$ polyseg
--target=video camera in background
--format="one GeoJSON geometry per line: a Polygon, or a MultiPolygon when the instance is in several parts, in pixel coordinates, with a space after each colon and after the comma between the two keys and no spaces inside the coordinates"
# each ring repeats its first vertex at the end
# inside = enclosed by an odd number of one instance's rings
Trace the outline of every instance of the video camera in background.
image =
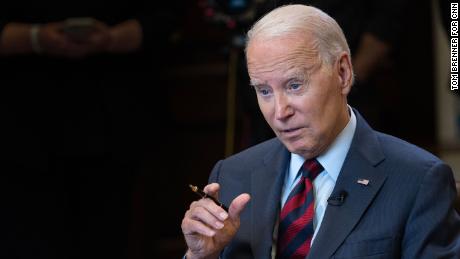
{"type": "Polygon", "coordinates": [[[203,14],[207,22],[223,27],[231,31],[232,36],[230,40],[231,41],[230,45],[239,48],[244,47],[245,39],[245,34],[251,24],[260,16],[261,12],[266,6],[269,0],[198,0],[199,7],[203,10],[203,14]]]}
{"type": "Polygon", "coordinates": [[[225,26],[229,29],[234,30],[241,28],[245,28],[251,24],[257,17],[259,8],[265,4],[267,0],[199,0],[198,5],[202,8],[204,16],[209,22],[225,26]]]}

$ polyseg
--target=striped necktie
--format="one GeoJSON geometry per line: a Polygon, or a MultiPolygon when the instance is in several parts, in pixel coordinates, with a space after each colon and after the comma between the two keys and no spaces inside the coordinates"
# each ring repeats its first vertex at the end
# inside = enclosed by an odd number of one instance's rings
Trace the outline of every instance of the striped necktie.
{"type": "Polygon", "coordinates": [[[281,259],[288,258],[305,259],[309,252],[314,231],[313,227],[314,207],[313,182],[317,175],[323,171],[321,164],[315,159],[310,159],[305,161],[302,167],[302,174],[301,179],[289,195],[281,211],[278,231],[277,252],[277,258],[281,259]]]}

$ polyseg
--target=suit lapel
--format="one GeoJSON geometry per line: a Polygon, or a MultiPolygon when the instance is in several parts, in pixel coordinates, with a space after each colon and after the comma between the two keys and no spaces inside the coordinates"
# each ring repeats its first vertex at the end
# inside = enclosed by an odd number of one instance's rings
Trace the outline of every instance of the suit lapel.
{"type": "Polygon", "coordinates": [[[367,124],[355,109],[354,111],[357,118],[357,125],[354,137],[348,153],[334,188],[333,193],[337,193],[341,191],[347,191],[347,196],[342,206],[334,206],[328,205],[321,225],[310,251],[308,258],[330,258],[343,242],[359,221],[385,181],[386,175],[376,167],[381,162],[385,159],[380,147],[380,145],[374,131],[367,124]],[[369,184],[365,185],[357,183],[358,179],[365,179],[369,180],[369,184]]]}
{"type": "Polygon", "coordinates": [[[281,196],[281,191],[285,173],[290,158],[289,153],[285,147],[276,139],[274,151],[266,155],[263,162],[259,167],[255,168],[252,177],[253,189],[251,202],[253,203],[251,214],[253,223],[252,236],[252,247],[254,258],[271,258],[272,238],[276,218],[279,211],[281,196]]]}

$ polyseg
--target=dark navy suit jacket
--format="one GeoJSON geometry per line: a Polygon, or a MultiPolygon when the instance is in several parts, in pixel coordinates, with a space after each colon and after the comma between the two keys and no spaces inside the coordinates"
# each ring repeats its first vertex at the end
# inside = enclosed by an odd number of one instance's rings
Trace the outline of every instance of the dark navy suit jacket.
{"type": "MultiPolygon", "coordinates": [[[[350,149],[345,160],[333,192],[346,191],[348,195],[341,206],[328,205],[321,225],[310,251],[308,258],[430,258],[460,258],[460,218],[452,207],[456,194],[452,171],[449,166],[433,155],[415,146],[397,138],[373,131],[355,109],[357,125],[350,149]],[[357,183],[357,179],[369,179],[369,185],[365,185],[357,183]]],[[[249,193],[252,199],[241,215],[241,225],[235,237],[221,254],[221,258],[270,258],[272,243],[272,236],[280,208],[280,198],[284,177],[289,161],[289,152],[278,139],[272,139],[218,162],[214,168],[209,181],[221,184],[219,199],[228,205],[240,193],[249,193]]]]}

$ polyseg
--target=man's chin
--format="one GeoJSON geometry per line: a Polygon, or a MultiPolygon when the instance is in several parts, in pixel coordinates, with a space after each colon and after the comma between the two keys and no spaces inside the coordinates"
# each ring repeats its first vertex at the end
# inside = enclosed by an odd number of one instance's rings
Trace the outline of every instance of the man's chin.
{"type": "Polygon", "coordinates": [[[283,143],[286,147],[291,153],[297,154],[308,159],[309,158],[313,158],[311,157],[317,156],[315,150],[311,146],[307,145],[306,144],[299,141],[290,142],[288,141],[282,141],[283,143]]]}
{"type": "Polygon", "coordinates": [[[293,153],[297,154],[304,153],[306,149],[305,145],[301,145],[303,144],[298,142],[300,141],[288,141],[284,140],[283,143],[290,152],[293,153]]]}

